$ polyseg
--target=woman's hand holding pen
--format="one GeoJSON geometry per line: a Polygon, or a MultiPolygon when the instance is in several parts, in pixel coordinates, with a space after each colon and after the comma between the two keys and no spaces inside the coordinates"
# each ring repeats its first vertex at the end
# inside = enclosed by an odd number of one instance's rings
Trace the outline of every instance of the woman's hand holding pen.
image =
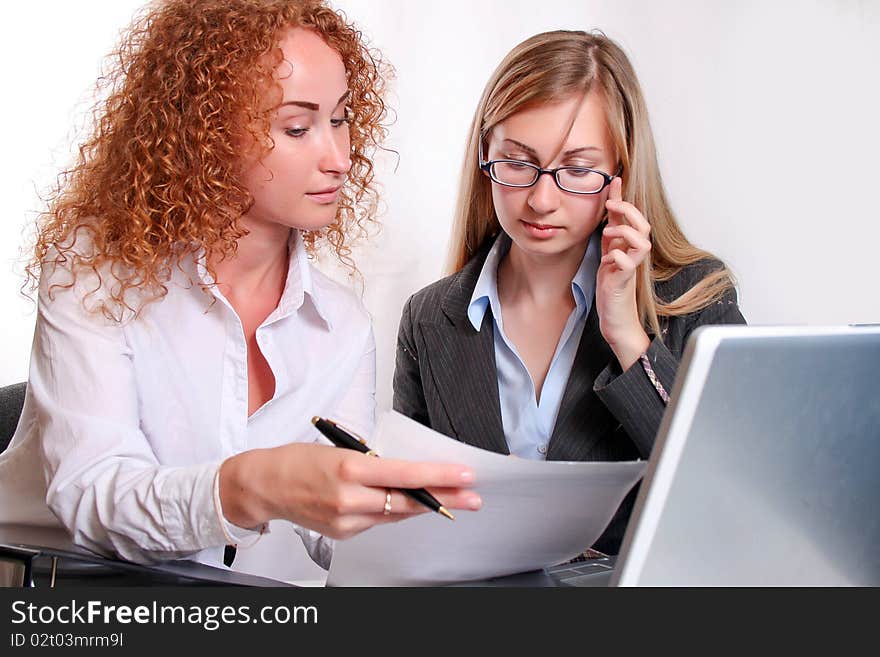
{"type": "Polygon", "coordinates": [[[228,521],[241,527],[253,527],[275,518],[282,518],[337,539],[348,538],[376,524],[397,521],[429,510],[398,491],[392,490],[389,515],[384,513],[387,489],[404,488],[428,488],[447,508],[474,510],[481,508],[481,500],[478,494],[468,489],[474,479],[472,470],[460,465],[410,462],[391,459],[378,459],[352,451],[322,445],[295,443],[274,448],[251,450],[227,459],[221,466],[219,484],[222,510],[228,521]]]}
{"type": "Polygon", "coordinates": [[[650,225],[640,211],[632,204],[622,200],[622,180],[617,176],[610,185],[609,197],[606,202],[608,222],[602,233],[602,256],[597,276],[596,302],[602,335],[614,352],[623,370],[627,370],[651,344],[639,318],[636,300],[636,272],[651,250],[650,225]]]}

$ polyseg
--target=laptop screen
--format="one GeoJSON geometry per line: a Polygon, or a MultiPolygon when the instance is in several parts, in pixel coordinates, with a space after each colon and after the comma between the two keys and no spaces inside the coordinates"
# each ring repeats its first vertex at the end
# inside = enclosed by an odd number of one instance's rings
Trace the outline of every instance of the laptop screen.
{"type": "Polygon", "coordinates": [[[690,340],[621,551],[612,585],[880,585],[880,516],[876,509],[880,499],[880,327],[793,328],[736,326],[700,328],[690,340]]]}

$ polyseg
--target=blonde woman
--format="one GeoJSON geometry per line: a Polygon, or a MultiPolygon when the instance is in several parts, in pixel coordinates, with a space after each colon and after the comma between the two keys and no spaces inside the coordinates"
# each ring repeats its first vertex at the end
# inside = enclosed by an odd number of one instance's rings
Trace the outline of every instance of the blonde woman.
{"type": "Polygon", "coordinates": [[[249,557],[263,575],[285,578],[296,530],[319,563],[328,565],[331,545],[323,537],[344,538],[379,523],[401,519],[424,510],[393,488],[432,486],[448,507],[477,508],[480,498],[466,488],[473,475],[463,466],[381,460],[321,444],[309,418],[326,414],[361,432],[370,432],[374,411],[374,344],[369,318],[357,297],[310,266],[310,253],[323,241],[346,259],[350,242],[373,217],[371,150],[383,136],[383,77],[360,32],[320,0],[167,0],[150,5],[128,30],[116,55],[93,136],[80,148],[81,160],[65,173],[50,208],[39,225],[31,276],[39,279],[37,320],[25,408],[10,448],[0,457],[0,522],[61,525],[81,547],[139,562],[188,557],[220,566],[225,544],[252,547],[249,557]]]}
{"type": "MultiPolygon", "coordinates": [[[[663,190],[645,103],[633,69],[622,49],[602,34],[557,31],[536,35],[512,49],[491,77],[477,108],[468,139],[451,246],[451,275],[414,294],[406,303],[400,325],[394,384],[394,408],[434,429],[475,446],[532,459],[569,460],[624,460],[649,457],[687,337],[700,325],[743,322],[730,272],[719,260],[688,242],[675,220],[663,190]]],[[[632,491],[594,548],[607,553],[617,553],[635,495],[632,491]]]]}

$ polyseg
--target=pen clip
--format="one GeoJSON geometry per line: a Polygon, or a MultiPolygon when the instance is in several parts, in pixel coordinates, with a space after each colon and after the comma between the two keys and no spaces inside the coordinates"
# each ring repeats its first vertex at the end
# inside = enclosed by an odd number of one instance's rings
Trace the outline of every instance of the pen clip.
{"type": "Polygon", "coordinates": [[[344,425],[335,421],[331,419],[326,418],[336,426],[355,438],[363,445],[368,448],[368,451],[364,453],[369,456],[379,457],[378,453],[369,448],[365,440],[358,434],[344,425]]]}

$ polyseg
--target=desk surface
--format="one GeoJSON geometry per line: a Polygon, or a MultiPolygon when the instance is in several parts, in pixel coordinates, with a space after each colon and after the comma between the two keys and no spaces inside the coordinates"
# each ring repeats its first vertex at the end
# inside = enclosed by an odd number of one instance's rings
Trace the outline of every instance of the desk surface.
{"type": "MultiPolygon", "coordinates": [[[[0,545],[39,551],[42,561],[34,566],[34,582],[37,587],[49,586],[52,556],[58,559],[55,580],[56,587],[109,586],[227,586],[289,587],[293,585],[273,579],[250,575],[186,560],[175,560],[159,564],[145,565],[102,557],[74,544],[64,529],[20,525],[0,524],[0,545]]],[[[461,587],[550,587],[559,585],[544,571],[535,571],[491,579],[459,583],[452,586],[461,587]]]]}
{"type": "MultiPolygon", "coordinates": [[[[175,560],[159,564],[145,565],[102,557],[74,544],[65,529],[7,524],[0,524],[0,545],[35,550],[45,557],[44,561],[51,562],[53,556],[58,559],[55,580],[56,586],[75,586],[96,585],[101,586],[200,585],[286,587],[291,585],[280,581],[241,573],[186,560],[175,560]]],[[[46,564],[35,564],[34,580],[37,586],[48,585],[46,564]]]]}

